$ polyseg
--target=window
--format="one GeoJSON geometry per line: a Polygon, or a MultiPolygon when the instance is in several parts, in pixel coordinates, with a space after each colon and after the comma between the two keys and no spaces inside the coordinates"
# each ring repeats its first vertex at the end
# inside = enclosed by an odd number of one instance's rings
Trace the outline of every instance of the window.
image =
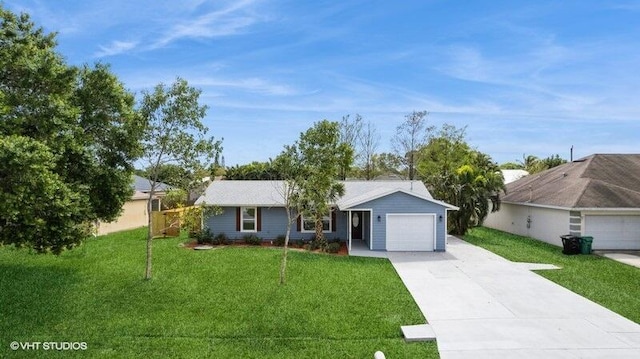
{"type": "MultiPolygon", "coordinates": [[[[315,222],[313,218],[304,218],[302,215],[302,227],[301,232],[304,233],[314,233],[315,231],[315,222]]],[[[332,224],[332,220],[331,215],[326,215],[324,216],[323,217],[323,232],[331,232],[332,224]]]]}
{"type": "Polygon", "coordinates": [[[242,207],[241,212],[241,232],[257,232],[257,211],[256,207],[242,207]]]}
{"type": "Polygon", "coordinates": [[[159,211],[161,211],[162,210],[161,205],[161,200],[158,198],[154,199],[152,199],[152,212],[159,211]]]}

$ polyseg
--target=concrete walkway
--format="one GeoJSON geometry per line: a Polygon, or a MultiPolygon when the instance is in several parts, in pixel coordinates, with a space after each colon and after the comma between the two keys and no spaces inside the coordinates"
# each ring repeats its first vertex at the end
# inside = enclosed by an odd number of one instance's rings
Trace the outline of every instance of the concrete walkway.
{"type": "Polygon", "coordinates": [[[614,260],[623,263],[640,268],[640,251],[619,252],[609,251],[595,251],[594,253],[614,260]]]}
{"type": "Polygon", "coordinates": [[[441,358],[640,358],[640,325],[633,322],[560,286],[530,271],[531,266],[511,262],[490,252],[450,236],[446,253],[388,253],[388,257],[433,329],[435,333],[441,358]]]}

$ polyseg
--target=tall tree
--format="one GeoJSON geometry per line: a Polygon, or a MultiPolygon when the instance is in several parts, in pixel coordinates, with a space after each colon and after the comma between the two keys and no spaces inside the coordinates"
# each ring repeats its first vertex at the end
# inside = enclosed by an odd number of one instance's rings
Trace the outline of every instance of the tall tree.
{"type": "Polygon", "coordinates": [[[428,111],[415,111],[405,116],[405,121],[396,128],[396,132],[392,139],[392,145],[395,152],[399,157],[403,159],[403,163],[406,167],[408,172],[408,176],[410,180],[415,180],[415,167],[419,153],[418,152],[420,148],[427,144],[430,132],[435,128],[432,126],[427,126],[427,121],[428,111]]]}
{"type": "MultiPolygon", "coordinates": [[[[61,203],[73,203],[74,208],[60,211],[60,216],[68,215],[65,221],[43,213],[36,219],[40,225],[61,228],[63,224],[73,236],[56,237],[50,230],[40,233],[51,237],[20,241],[21,246],[31,245],[39,251],[51,250],[57,252],[80,243],[85,237],[78,228],[96,220],[110,221],[115,219],[132,193],[130,186],[133,162],[140,153],[139,139],[141,134],[141,124],[134,110],[134,97],[110,71],[107,65],[84,66],[80,68],[67,65],[61,55],[56,52],[55,34],[47,34],[35,25],[26,14],[16,15],[0,6],[0,115],[0,137],[5,138],[5,145],[10,144],[24,148],[33,148],[39,155],[29,159],[23,156],[13,157],[11,166],[19,165],[18,161],[32,161],[49,157],[50,165],[40,167],[44,172],[39,175],[51,179],[48,184],[60,186],[61,203]]],[[[27,220],[33,216],[32,211],[42,205],[24,197],[16,210],[21,213],[0,219],[0,243],[15,243],[11,232],[28,233],[35,225],[27,220]]],[[[45,189],[38,179],[23,177],[21,181],[13,183],[19,187],[5,188],[5,198],[18,198],[12,195],[19,191],[36,191],[45,189]]],[[[9,148],[5,146],[6,153],[1,156],[12,156],[9,148]]],[[[37,175],[25,169],[25,174],[37,175]]],[[[7,172],[1,176],[12,176],[7,172]]]]}
{"type": "MultiPolygon", "coordinates": [[[[205,137],[209,129],[201,122],[206,114],[207,106],[198,104],[201,91],[189,86],[186,80],[179,78],[169,87],[159,83],[152,92],[144,91],[139,111],[145,122],[145,129],[143,140],[144,153],[143,158],[147,163],[147,169],[151,186],[148,199],[148,226],[146,258],[145,279],[152,279],[152,225],[151,208],[159,180],[160,171],[163,165],[173,163],[184,169],[189,174],[199,173],[221,148],[221,141],[215,141],[213,137],[205,137]]],[[[197,183],[195,178],[185,178],[183,188],[191,184],[197,183]]]]}
{"type": "Polygon", "coordinates": [[[421,149],[420,160],[418,164],[418,173],[434,197],[457,206],[461,210],[452,212],[449,218],[451,231],[456,234],[464,234],[469,227],[482,223],[489,211],[498,209],[499,199],[499,193],[504,190],[504,181],[497,165],[491,161],[490,157],[469,147],[465,140],[465,129],[460,129],[445,124],[440,130],[435,131],[428,144],[421,149]],[[489,203],[494,203],[493,207],[489,209],[489,203]]]}
{"type": "MultiPolygon", "coordinates": [[[[358,114],[352,119],[349,114],[344,116],[339,124],[340,126],[340,135],[339,142],[350,146],[353,152],[352,162],[357,161],[360,155],[360,148],[359,150],[360,140],[363,129],[363,120],[361,115],[358,114]]],[[[347,178],[351,171],[351,162],[341,164],[340,177],[343,180],[347,178]]]]}
{"type": "Polygon", "coordinates": [[[364,176],[366,180],[372,180],[375,176],[375,164],[374,159],[380,140],[380,136],[374,124],[369,120],[363,127],[359,140],[360,146],[360,161],[364,176]]]}
{"type": "Polygon", "coordinates": [[[296,146],[300,153],[299,157],[302,165],[300,170],[305,177],[300,184],[299,200],[303,209],[303,215],[314,217],[316,239],[322,249],[326,249],[327,243],[323,233],[323,216],[330,215],[331,203],[344,194],[344,185],[338,181],[342,166],[346,164],[350,166],[353,160],[353,149],[345,143],[340,143],[339,136],[339,123],[324,120],[314,124],[312,128],[301,134],[296,146]]]}

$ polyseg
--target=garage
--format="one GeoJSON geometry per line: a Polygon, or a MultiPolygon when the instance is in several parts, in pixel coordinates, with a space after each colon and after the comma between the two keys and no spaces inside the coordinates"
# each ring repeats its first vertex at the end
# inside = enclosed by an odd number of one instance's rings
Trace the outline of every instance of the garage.
{"type": "Polygon", "coordinates": [[[407,214],[387,214],[386,219],[386,251],[434,251],[436,230],[435,225],[435,214],[423,213],[411,213],[407,214]]]}
{"type": "Polygon", "coordinates": [[[640,250],[640,216],[636,215],[585,215],[583,234],[594,237],[593,249],[634,250],[640,250]]]}

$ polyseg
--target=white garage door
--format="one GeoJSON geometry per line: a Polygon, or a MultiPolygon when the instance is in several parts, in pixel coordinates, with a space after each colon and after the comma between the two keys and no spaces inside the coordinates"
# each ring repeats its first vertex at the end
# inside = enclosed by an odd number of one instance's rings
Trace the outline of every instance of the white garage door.
{"type": "Polygon", "coordinates": [[[389,251],[434,251],[435,229],[435,214],[388,214],[386,220],[386,249],[389,251]]]}
{"type": "Polygon", "coordinates": [[[594,237],[593,245],[593,249],[640,250],[640,216],[626,215],[611,215],[607,216],[597,215],[585,215],[584,235],[594,237]]]}

